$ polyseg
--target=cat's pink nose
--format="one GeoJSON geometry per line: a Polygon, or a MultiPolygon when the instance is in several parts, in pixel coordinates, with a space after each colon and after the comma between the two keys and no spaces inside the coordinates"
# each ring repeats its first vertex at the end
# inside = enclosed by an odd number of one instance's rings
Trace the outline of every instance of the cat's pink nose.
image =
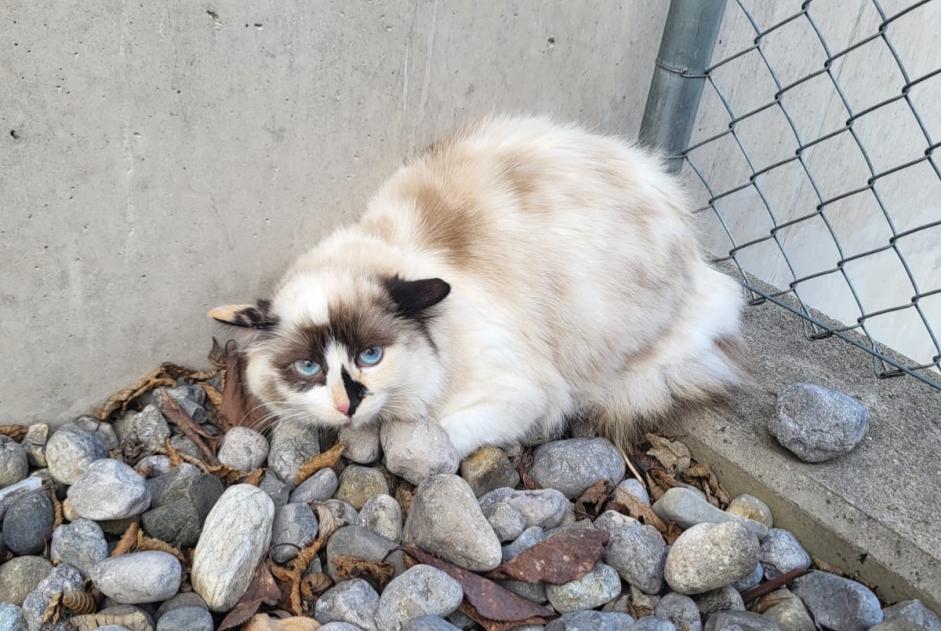
{"type": "Polygon", "coordinates": [[[335,403],[335,408],[341,413],[345,415],[349,414],[350,405],[348,401],[345,401],[341,403],[335,403]]]}

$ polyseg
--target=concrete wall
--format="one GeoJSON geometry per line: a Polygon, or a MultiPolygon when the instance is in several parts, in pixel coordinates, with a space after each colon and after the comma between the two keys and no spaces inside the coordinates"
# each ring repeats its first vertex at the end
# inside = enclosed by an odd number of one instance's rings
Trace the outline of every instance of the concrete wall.
{"type": "Polygon", "coordinates": [[[0,423],[60,421],[95,406],[107,395],[166,360],[202,366],[214,328],[204,315],[212,305],[262,297],[289,261],[331,228],[358,215],[371,192],[412,152],[453,124],[490,111],[515,110],[545,112],[594,124],[606,131],[636,134],[667,7],[663,1],[440,2],[423,0],[380,2],[240,0],[54,2],[50,0],[3,0],[0,23],[0,423]]]}
{"type": "MultiPolygon", "coordinates": [[[[916,287],[922,292],[941,289],[941,225],[897,239],[898,254],[891,249],[846,264],[843,269],[858,292],[855,299],[842,273],[830,273],[799,284],[798,290],[804,302],[845,323],[854,324],[861,313],[857,298],[867,313],[910,303],[916,287]],[[911,278],[899,258],[907,260],[911,278]]],[[[891,229],[872,192],[867,190],[826,206],[823,212],[843,249],[842,256],[822,218],[816,217],[778,231],[780,245],[793,266],[793,275],[774,240],[743,248],[738,256],[744,268],[774,286],[786,288],[793,279],[833,269],[839,259],[890,244],[891,229]]],[[[853,126],[877,173],[923,157],[929,144],[904,100],[899,101],[859,118],[853,126]]],[[[832,68],[854,113],[901,93],[904,80],[886,44],[877,38],[835,61],[832,68]]],[[[924,162],[877,180],[875,186],[898,233],[941,220],[941,180],[928,162],[924,162]]],[[[872,174],[855,142],[846,131],[806,151],[805,158],[824,200],[865,186],[872,174]]],[[[804,143],[843,127],[850,116],[825,73],[783,94],[782,101],[804,143]]],[[[886,32],[913,80],[941,67],[941,49],[937,45],[937,28],[941,21],[941,2],[931,2],[892,22],[886,32]]],[[[784,86],[823,67],[826,54],[806,17],[800,17],[763,37],[761,46],[784,86]]],[[[881,20],[871,0],[854,0],[845,2],[813,2],[808,10],[835,53],[876,33],[881,20]]],[[[772,101],[777,89],[757,52],[751,52],[716,70],[713,77],[737,117],[772,101]]],[[[777,105],[738,123],[735,129],[756,171],[793,155],[798,142],[777,105]]],[[[814,212],[819,200],[812,184],[796,161],[757,177],[756,182],[779,224],[814,212]]],[[[916,311],[910,307],[865,321],[873,338],[923,363],[939,353],[916,311]]],[[[751,171],[731,135],[690,154],[716,194],[747,182],[751,171]]],[[[774,225],[755,188],[748,188],[719,200],[716,205],[738,245],[769,234],[774,225]]],[[[751,47],[756,34],[736,2],[729,1],[714,62],[751,47]]],[[[941,140],[941,74],[914,86],[909,93],[934,144],[941,140]]],[[[713,89],[706,85],[693,142],[728,130],[729,117],[713,89]]],[[[744,3],[762,29],[800,11],[801,1],[767,2],[748,0],[744,3]]],[[[711,210],[698,215],[708,245],[717,255],[729,252],[731,241],[711,210]]],[[[941,337],[941,293],[918,301],[935,334],[941,337]]],[[[710,196],[689,172],[687,178],[703,205],[710,196]]],[[[881,2],[887,14],[892,16],[911,2],[881,2]]],[[[933,161],[941,168],[936,149],[933,161]]]]}

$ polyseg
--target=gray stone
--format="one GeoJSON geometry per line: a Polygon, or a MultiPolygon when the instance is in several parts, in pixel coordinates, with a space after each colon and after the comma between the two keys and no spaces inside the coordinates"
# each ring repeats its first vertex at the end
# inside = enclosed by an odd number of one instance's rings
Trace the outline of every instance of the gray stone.
{"type": "Polygon", "coordinates": [[[290,419],[277,423],[271,433],[270,447],[268,455],[268,466],[285,482],[292,485],[298,471],[301,466],[313,456],[320,453],[319,433],[317,426],[305,420],[290,419]]]}
{"type": "Polygon", "coordinates": [[[87,469],[92,462],[107,457],[107,448],[100,438],[91,433],[80,430],[73,425],[68,424],[54,432],[47,442],[45,453],[48,469],[56,481],[62,484],[70,485],[76,482],[87,469]]]}
{"type": "Polygon", "coordinates": [[[688,489],[677,487],[670,489],[659,498],[653,505],[653,509],[660,518],[669,521],[675,521],[681,528],[686,529],[701,523],[724,523],[737,522],[742,524],[755,534],[761,541],[768,535],[768,529],[764,524],[723,511],[711,505],[700,495],[688,489]]]}
{"type": "Polygon", "coordinates": [[[641,503],[650,506],[650,497],[645,485],[640,481],[635,478],[631,477],[620,482],[617,486],[635,498],[641,503]]]}
{"type": "Polygon", "coordinates": [[[179,547],[189,547],[195,545],[199,538],[204,521],[215,504],[223,493],[223,485],[217,477],[197,471],[189,472],[178,467],[171,472],[153,480],[150,487],[154,495],[154,507],[142,515],[141,524],[147,534],[179,547]]]}
{"type": "Polygon", "coordinates": [[[607,510],[596,518],[593,523],[594,527],[605,530],[611,535],[617,530],[625,528],[630,528],[639,523],[637,520],[627,515],[611,510],[607,510]]]}
{"type": "Polygon", "coordinates": [[[159,388],[154,391],[153,396],[153,400],[162,411],[164,411],[160,403],[161,399],[160,394],[163,390],[174,399],[193,420],[200,424],[208,422],[208,414],[205,408],[206,402],[206,395],[204,390],[200,386],[193,384],[188,384],[170,388],[159,388]]]}
{"type": "Polygon", "coordinates": [[[769,507],[761,500],[751,495],[744,494],[736,497],[732,500],[726,510],[728,513],[763,524],[769,529],[773,527],[773,516],[769,507]]]}
{"type": "Polygon", "coordinates": [[[920,627],[926,631],[941,631],[941,618],[935,613],[929,609],[919,600],[914,600],[902,601],[884,609],[884,618],[886,621],[898,619],[906,620],[920,627]]]}
{"type": "Polygon", "coordinates": [[[90,433],[101,441],[107,450],[114,449],[119,446],[120,442],[114,429],[110,423],[100,421],[96,418],[88,415],[83,415],[70,422],[60,427],[58,431],[64,429],[73,428],[90,433]]]}
{"type": "MultiPolygon", "coordinates": [[[[276,508],[283,506],[290,501],[306,503],[314,500],[305,500],[299,495],[297,499],[293,499],[291,492],[291,487],[279,479],[277,475],[272,471],[267,471],[264,475],[258,487],[265,492],[272,500],[276,508]]],[[[324,471],[330,471],[332,474],[332,469],[325,469],[311,477],[313,478],[324,471]]],[[[306,483],[312,478],[308,478],[306,483]]]]}
{"type": "Polygon", "coordinates": [[[705,626],[705,631],[781,631],[777,623],[772,619],[762,615],[744,611],[723,611],[716,613],[709,617],[705,626]]]}
{"type": "Polygon", "coordinates": [[[450,622],[460,629],[466,631],[474,627],[476,624],[473,620],[458,610],[454,612],[447,617],[448,621],[450,622]]]}
{"type": "Polygon", "coordinates": [[[160,452],[165,446],[166,441],[170,439],[171,433],[168,423],[160,410],[154,404],[146,405],[140,412],[131,412],[127,413],[113,425],[122,445],[133,449],[143,456],[148,456],[160,452]]]}
{"type": "Polygon", "coordinates": [[[134,468],[135,471],[144,478],[154,478],[168,473],[173,469],[169,457],[164,455],[149,455],[138,461],[134,468]]]}
{"type": "Polygon", "coordinates": [[[205,599],[208,607],[214,611],[226,611],[232,608],[248,587],[257,566],[269,547],[275,510],[272,500],[257,487],[245,484],[237,484],[227,488],[210,512],[206,519],[196,547],[191,574],[191,579],[194,590],[205,599]]]}
{"type": "Polygon", "coordinates": [[[546,592],[546,585],[541,583],[528,583],[520,581],[510,580],[502,580],[498,583],[503,587],[522,597],[539,604],[545,604],[548,600],[546,592]]]}
{"type": "Polygon", "coordinates": [[[194,592],[183,592],[166,601],[160,605],[155,614],[155,618],[159,621],[162,616],[168,612],[181,607],[196,607],[209,610],[203,598],[194,592]]]}
{"type": "Polygon", "coordinates": [[[329,510],[335,522],[337,528],[347,525],[351,525],[356,524],[358,517],[358,511],[348,503],[341,500],[332,499],[322,502],[322,506],[329,510]]]}
{"type": "Polygon", "coordinates": [[[503,487],[489,492],[479,498],[479,504],[485,516],[489,515],[502,504],[507,504],[522,515],[525,528],[537,526],[547,529],[556,527],[562,523],[572,506],[568,500],[560,491],[553,489],[527,490],[515,490],[507,487],[503,487]]]}
{"type": "Polygon", "coordinates": [[[634,624],[629,627],[630,631],[677,631],[675,625],[668,619],[660,617],[655,616],[645,616],[638,619],[634,624]]]}
{"type": "Polygon", "coordinates": [[[127,518],[144,512],[149,508],[151,501],[150,492],[144,479],[126,464],[112,459],[101,459],[91,464],[86,471],[68,490],[68,497],[77,514],[88,519],[99,520],[110,520],[127,518]]]}
{"type": "Polygon", "coordinates": [[[157,624],[156,631],[214,631],[214,624],[212,616],[207,609],[199,607],[188,606],[174,609],[168,612],[158,620],[157,624]]]}
{"type": "Polygon", "coordinates": [[[416,486],[429,476],[439,474],[451,474],[457,472],[460,462],[459,454],[452,444],[446,432],[435,422],[384,422],[380,430],[380,437],[386,467],[390,472],[403,478],[416,486]]]}
{"type": "Polygon", "coordinates": [[[533,464],[528,474],[540,487],[557,489],[570,499],[578,498],[586,490],[600,480],[607,480],[616,485],[624,478],[626,464],[615,446],[605,438],[575,438],[545,443],[536,449],[533,464]]]}
{"type": "Polygon", "coordinates": [[[643,611],[651,614],[655,614],[655,610],[660,599],[660,595],[647,594],[635,586],[629,585],[629,592],[606,606],[605,610],[616,611],[630,611],[632,608],[638,612],[643,611]]]}
{"type": "Polygon", "coordinates": [[[674,592],[670,592],[661,598],[655,607],[655,615],[671,621],[679,631],[702,631],[702,625],[700,613],[697,604],[690,597],[674,592]]]}
{"type": "Polygon", "coordinates": [[[507,503],[496,503],[485,515],[488,522],[501,543],[514,540],[526,529],[526,521],[520,512],[507,503]]]}
{"type": "Polygon", "coordinates": [[[667,554],[666,544],[660,533],[653,527],[636,522],[624,527],[609,530],[610,537],[604,556],[605,562],[612,566],[626,582],[649,594],[659,594],[663,585],[663,569],[667,554]]]}
{"type": "Polygon", "coordinates": [[[740,592],[745,592],[755,587],[760,584],[764,576],[764,567],[759,562],[748,576],[733,583],[733,587],[740,592]]]}
{"type": "Polygon", "coordinates": [[[290,502],[297,502],[309,503],[317,501],[324,501],[332,498],[338,489],[339,483],[336,473],[332,468],[327,468],[319,471],[297,486],[290,494],[290,502]]]}
{"type": "Polygon", "coordinates": [[[269,449],[268,443],[264,436],[255,430],[245,427],[237,426],[228,430],[223,437],[218,453],[218,458],[221,463],[241,471],[251,471],[260,467],[265,463],[269,449]]]}
{"type": "Polygon", "coordinates": [[[6,512],[3,519],[3,542],[7,549],[17,555],[29,555],[43,552],[54,527],[54,516],[52,504],[46,494],[40,491],[34,491],[18,498],[6,512]]]}
{"type": "Polygon", "coordinates": [[[357,510],[361,509],[369,499],[377,495],[388,494],[389,490],[388,482],[382,470],[378,468],[355,465],[348,465],[339,476],[339,486],[335,494],[335,498],[349,503],[357,510]]]}
{"type": "MultiPolygon", "coordinates": [[[[80,573],[74,568],[65,563],[54,568],[36,587],[24,600],[22,606],[28,627],[32,631],[52,631],[47,627],[43,627],[42,618],[54,595],[67,591],[79,590],[83,588],[84,580],[80,573]]],[[[56,631],[64,630],[66,626],[52,628],[56,631]]]]}
{"type": "Polygon", "coordinates": [[[57,563],[66,563],[78,569],[84,576],[88,577],[93,566],[107,557],[109,553],[108,544],[101,528],[96,522],[80,518],[71,523],[59,526],[53,533],[50,551],[50,558],[57,563]]]}
{"type": "Polygon", "coordinates": [[[793,534],[787,530],[774,528],[770,531],[769,536],[760,544],[759,559],[764,569],[764,575],[769,580],[795,569],[808,569],[811,564],[811,558],[793,534]]]}
{"type": "Polygon", "coordinates": [[[49,434],[49,426],[44,423],[37,423],[29,426],[21,444],[26,452],[28,464],[33,467],[38,468],[45,468],[47,464],[45,452],[49,434]]]}
{"type": "Polygon", "coordinates": [[[706,615],[721,611],[731,610],[744,611],[745,605],[739,592],[731,584],[711,591],[697,595],[694,599],[701,613],[706,615]]]}
{"type": "Polygon", "coordinates": [[[707,592],[733,583],[749,575],[758,561],[759,544],[757,539],[741,522],[730,522],[720,524],[704,523],[693,526],[681,534],[669,549],[664,569],[664,578],[673,590],[687,595],[707,592]]]}
{"type": "Polygon", "coordinates": [[[173,468],[167,473],[147,480],[146,484],[152,499],[152,506],[159,507],[176,499],[184,488],[191,483],[192,479],[196,478],[203,473],[198,467],[184,462],[173,468]]]}
{"type": "Polygon", "coordinates": [[[19,606],[6,602],[0,602],[0,631],[28,631],[28,627],[23,612],[19,606]]]}
{"type": "Polygon", "coordinates": [[[836,631],[864,631],[883,621],[883,615],[878,599],[873,592],[858,582],[821,571],[812,571],[794,581],[790,590],[801,599],[818,625],[836,631]]]}
{"type": "Polygon", "coordinates": [[[98,627],[97,626],[97,631],[132,631],[128,627],[121,625],[114,625],[110,624],[98,627]]]}
{"type": "Polygon", "coordinates": [[[276,511],[272,531],[270,554],[272,560],[280,564],[284,564],[295,558],[301,549],[313,542],[316,537],[318,529],[318,523],[311,509],[307,504],[297,503],[289,503],[276,511]]]}
{"type": "Polygon", "coordinates": [[[28,475],[29,465],[26,451],[21,445],[5,435],[0,435],[0,488],[9,486],[22,480],[28,475]]]}
{"type": "Polygon", "coordinates": [[[426,551],[472,571],[488,571],[500,564],[502,557],[500,542],[484,516],[473,492],[462,478],[451,474],[438,474],[428,478],[418,486],[404,529],[404,541],[416,545],[426,551]]]}
{"type": "Polygon", "coordinates": [[[134,604],[159,602],[169,599],[177,593],[181,584],[182,570],[180,562],[172,555],[165,552],[155,551],[144,551],[131,553],[105,559],[94,566],[90,573],[90,577],[97,588],[104,594],[121,604],[134,604]]]}
{"type": "Polygon", "coordinates": [[[382,630],[397,631],[410,621],[427,615],[446,616],[456,610],[463,599],[463,591],[460,584],[442,571],[427,565],[416,565],[392,580],[387,586],[380,597],[376,618],[376,626],[382,630]]]}
{"type": "Polygon", "coordinates": [[[332,622],[320,627],[318,631],[363,631],[363,628],[346,622],[332,622]]]}
{"type": "Polygon", "coordinates": [[[201,459],[204,457],[202,453],[195,443],[187,436],[180,434],[172,437],[170,443],[174,450],[181,454],[185,454],[194,458],[201,459]]]}
{"type": "Polygon", "coordinates": [[[626,613],[591,611],[578,611],[565,614],[545,626],[545,631],[623,631],[631,627],[635,621],[633,617],[626,613]]]}
{"type": "Polygon", "coordinates": [[[781,445],[806,462],[823,462],[847,453],[853,449],[864,437],[869,425],[869,411],[862,403],[843,393],[814,384],[803,384],[787,385],[778,397],[775,415],[768,420],[768,429],[781,445]]]}
{"type": "Polygon", "coordinates": [[[907,620],[901,619],[892,619],[894,620],[885,621],[871,628],[870,631],[921,631],[921,627],[907,620]]]}
{"type": "Polygon", "coordinates": [[[479,448],[466,457],[460,464],[460,475],[467,481],[475,495],[479,497],[485,493],[497,488],[507,487],[512,488],[518,485],[520,481],[518,473],[503,450],[494,446],[486,445],[479,448]]]}
{"type": "Polygon", "coordinates": [[[436,616],[424,616],[410,621],[403,626],[403,631],[459,631],[458,627],[452,624],[443,618],[436,616]]]}
{"type": "Polygon", "coordinates": [[[43,486],[43,481],[40,477],[33,475],[13,485],[0,489],[0,520],[4,517],[8,509],[20,498],[32,492],[41,490],[43,486]]]}
{"type": "Polygon", "coordinates": [[[52,564],[44,558],[37,556],[22,556],[13,558],[0,566],[0,602],[10,603],[21,605],[28,594],[34,590],[40,582],[48,576],[53,570],[52,564]]]}
{"type": "Polygon", "coordinates": [[[541,527],[535,526],[526,529],[513,541],[506,545],[502,546],[502,562],[506,562],[514,558],[524,551],[541,542],[545,539],[545,535],[544,531],[541,527]]]}
{"type": "Polygon", "coordinates": [[[403,523],[402,511],[398,501],[386,494],[381,494],[373,497],[367,501],[360,511],[356,523],[392,541],[400,541],[402,537],[403,523]]]}
{"type": "Polygon", "coordinates": [[[379,428],[378,423],[371,423],[366,425],[356,427],[350,426],[343,427],[338,434],[338,442],[344,444],[345,448],[343,453],[344,457],[353,462],[360,464],[371,464],[379,460],[381,454],[379,428]]]}
{"type": "Polygon", "coordinates": [[[341,582],[322,594],[315,604],[314,616],[318,622],[325,624],[333,621],[349,623],[370,631],[376,629],[374,620],[379,603],[379,594],[364,580],[355,578],[341,582]]]}
{"type": "Polygon", "coordinates": [[[769,606],[761,613],[779,624],[782,631],[816,631],[816,626],[808,613],[801,600],[786,589],[780,589],[764,597],[761,602],[765,604],[772,600],[775,604],[769,606]]]}
{"type": "Polygon", "coordinates": [[[384,561],[389,554],[398,547],[397,543],[381,536],[363,527],[353,525],[340,528],[329,539],[326,546],[327,574],[337,582],[338,577],[336,573],[335,560],[337,556],[351,556],[374,561],[384,561]]]}
{"type": "Polygon", "coordinates": [[[548,585],[545,590],[549,601],[558,612],[565,613],[586,609],[592,609],[599,607],[616,598],[620,594],[621,588],[620,578],[614,568],[604,563],[598,561],[592,571],[577,579],[561,585],[548,585]]]}

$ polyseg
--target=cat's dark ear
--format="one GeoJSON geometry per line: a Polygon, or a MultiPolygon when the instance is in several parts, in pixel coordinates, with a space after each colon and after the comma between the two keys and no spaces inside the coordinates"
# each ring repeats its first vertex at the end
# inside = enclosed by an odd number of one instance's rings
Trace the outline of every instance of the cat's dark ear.
{"type": "Polygon", "coordinates": [[[217,321],[235,326],[256,329],[268,329],[277,324],[277,319],[271,312],[271,303],[267,300],[258,300],[256,304],[228,305],[217,307],[209,311],[207,315],[217,321]]]}
{"type": "Polygon", "coordinates": [[[400,316],[408,318],[419,316],[425,310],[444,300],[450,292],[451,286],[446,282],[437,278],[407,281],[396,276],[385,280],[385,285],[395,306],[396,312],[400,316]]]}

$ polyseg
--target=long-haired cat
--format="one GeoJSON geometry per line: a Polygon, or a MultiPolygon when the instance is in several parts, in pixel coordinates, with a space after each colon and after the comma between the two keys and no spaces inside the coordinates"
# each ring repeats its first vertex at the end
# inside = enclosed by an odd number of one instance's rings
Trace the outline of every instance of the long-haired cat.
{"type": "Polygon", "coordinates": [[[697,245],[683,191],[654,155],[622,141],[540,118],[489,118],[435,145],[396,172],[374,196],[361,220],[332,234],[291,266],[271,300],[213,309],[211,317],[255,330],[245,348],[249,389],[276,414],[307,416],[312,422],[337,427],[389,420],[433,419],[443,427],[462,456],[482,444],[507,444],[533,433],[551,433],[575,415],[597,418],[604,432],[628,438],[647,423],[668,417],[677,406],[715,400],[740,380],[735,350],[738,346],[741,296],[734,280],[708,267],[697,245]]]}

